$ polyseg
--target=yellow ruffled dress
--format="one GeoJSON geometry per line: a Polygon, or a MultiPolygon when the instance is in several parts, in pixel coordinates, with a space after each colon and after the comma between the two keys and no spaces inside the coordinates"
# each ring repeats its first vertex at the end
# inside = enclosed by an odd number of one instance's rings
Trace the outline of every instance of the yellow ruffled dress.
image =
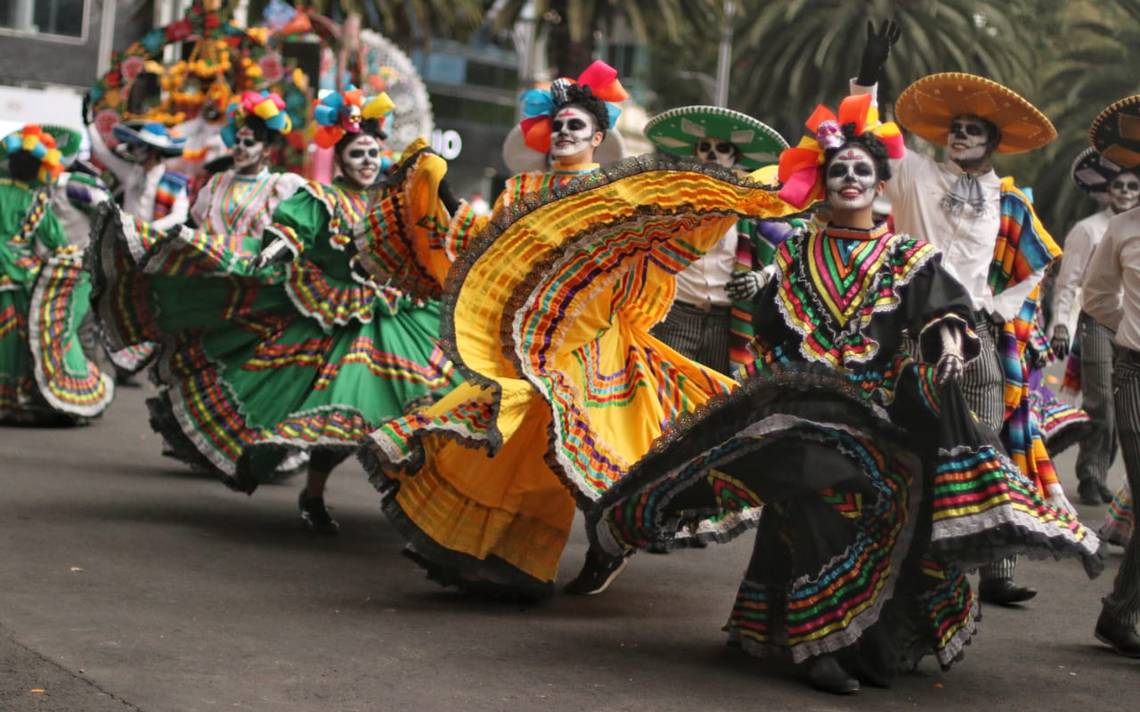
{"type": "MultiPolygon", "coordinates": [[[[510,180],[490,218],[474,218],[462,207],[432,250],[459,257],[447,281],[441,340],[468,381],[439,401],[383,425],[366,439],[362,457],[384,499],[384,510],[410,541],[409,553],[440,583],[534,597],[549,594],[570,531],[576,502],[587,506],[614,484],[678,418],[733,387],[733,381],[679,354],[648,333],[673,304],[674,275],[719,240],[738,214],[701,208],[708,196],[688,189],[686,181],[703,174],[660,170],[651,158],[613,172],[591,171],[571,174],[523,174],[510,180]],[[645,215],[632,226],[609,230],[607,224],[633,212],[645,215]]],[[[747,189],[744,181],[722,188],[740,193],[708,204],[738,204],[749,214],[780,216],[793,211],[771,193],[747,189]]],[[[399,284],[401,269],[432,264],[428,249],[409,249],[417,257],[400,262],[388,256],[389,274],[399,284]]],[[[374,255],[365,239],[357,242],[364,255],[374,255]]]]}

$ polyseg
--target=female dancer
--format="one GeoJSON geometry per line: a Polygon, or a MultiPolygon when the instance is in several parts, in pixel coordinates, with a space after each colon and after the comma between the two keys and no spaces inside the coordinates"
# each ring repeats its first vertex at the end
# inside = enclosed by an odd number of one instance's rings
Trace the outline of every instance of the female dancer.
{"type": "Polygon", "coordinates": [[[971,302],[930,244],[891,231],[873,218],[872,203],[890,177],[889,157],[900,157],[904,148],[896,126],[879,125],[868,97],[848,97],[836,116],[821,106],[807,123],[811,134],[780,157],[781,194],[801,206],[826,196],[829,217],[820,231],[782,243],[776,255],[776,276],[758,295],[754,313],[756,359],[746,385],[664,440],[600,501],[589,517],[591,540],[611,553],[653,545],[675,547],[724,536],[714,525],[723,518],[762,509],[754,552],[728,623],[730,641],[757,655],[786,652],[806,667],[811,685],[831,693],[851,693],[863,682],[886,686],[900,665],[932,652],[945,667],[957,660],[976,628],[976,606],[963,570],[1015,552],[1082,556],[1090,573],[1099,570],[1098,540],[1066,511],[1055,509],[1002,453],[995,434],[980,427],[965,406],[957,382],[979,345],[971,326],[971,302]]]}
{"type": "MultiPolygon", "coordinates": [[[[316,114],[322,125],[317,141],[334,149],[340,176],[331,186],[310,183],[278,206],[264,232],[268,245],[258,253],[230,250],[231,238],[185,228],[159,234],[144,222],[115,210],[107,213],[97,237],[98,267],[102,282],[97,304],[113,338],[123,345],[149,339],[163,344],[156,375],[164,390],[152,409],[152,424],[177,456],[219,473],[230,487],[250,493],[274,472],[288,451],[309,452],[308,479],[298,501],[304,521],[316,532],[334,535],[338,529],[322,497],[330,471],[357,448],[357,442],[381,423],[422,402],[430,402],[458,382],[453,368],[438,347],[439,305],[378,284],[360,273],[349,250],[353,225],[364,216],[372,193],[401,192],[406,186],[388,179],[379,184],[384,134],[381,124],[393,106],[385,94],[367,100],[357,89],[323,98],[316,114]]],[[[421,216],[408,214],[403,225],[415,225],[421,216]]]]}
{"type": "Polygon", "coordinates": [[[80,145],[80,135],[67,129],[28,125],[0,140],[0,159],[7,170],[0,174],[0,285],[0,420],[37,423],[76,424],[101,414],[114,398],[113,382],[84,353],[78,332],[89,307],[90,280],[83,268],[80,250],[72,245],[53,211],[53,194],[65,160],[74,156],[80,145]]]}

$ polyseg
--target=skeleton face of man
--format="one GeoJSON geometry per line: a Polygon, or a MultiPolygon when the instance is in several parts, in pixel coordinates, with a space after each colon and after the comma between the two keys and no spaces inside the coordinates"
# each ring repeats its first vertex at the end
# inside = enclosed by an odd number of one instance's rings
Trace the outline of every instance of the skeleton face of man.
{"type": "Polygon", "coordinates": [[[1109,204],[1114,213],[1120,213],[1131,209],[1140,204],[1140,178],[1136,172],[1123,172],[1114,178],[1110,183],[1108,189],[1109,204]]]}
{"type": "Polygon", "coordinates": [[[738,152],[735,146],[730,142],[715,138],[702,138],[695,147],[695,155],[702,163],[719,165],[731,169],[736,163],[738,152]]]}
{"type": "Polygon", "coordinates": [[[353,139],[342,148],[338,157],[341,171],[348,180],[359,188],[365,188],[371,185],[377,178],[381,164],[381,144],[373,135],[365,133],[355,135],[353,139]]]}
{"type": "Polygon", "coordinates": [[[996,143],[996,136],[991,135],[992,127],[985,121],[975,116],[963,115],[952,119],[947,140],[947,157],[952,161],[960,165],[976,163],[989,157],[992,153],[991,141],[996,143]]]}
{"type": "Polygon", "coordinates": [[[566,106],[558,111],[552,120],[551,155],[560,162],[567,163],[589,162],[593,160],[593,151],[602,141],[604,135],[596,126],[594,117],[586,111],[576,106],[566,106]]]}
{"type": "Polygon", "coordinates": [[[848,146],[840,150],[827,166],[826,185],[828,203],[831,208],[845,210],[858,210],[870,207],[879,191],[876,168],[873,159],[867,151],[857,146],[848,146]]]}
{"type": "Polygon", "coordinates": [[[266,144],[259,140],[251,128],[243,126],[236,133],[232,153],[236,173],[245,175],[257,173],[261,168],[266,156],[266,144]]]}

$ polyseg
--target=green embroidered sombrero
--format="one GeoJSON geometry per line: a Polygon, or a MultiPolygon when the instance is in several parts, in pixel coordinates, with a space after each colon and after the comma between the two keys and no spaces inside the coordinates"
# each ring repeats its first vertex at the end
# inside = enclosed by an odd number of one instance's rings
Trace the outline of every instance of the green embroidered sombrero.
{"type": "Polygon", "coordinates": [[[789,147],[787,142],[777,131],[756,119],[740,112],[717,106],[697,105],[672,109],[652,117],[647,123],[644,130],[646,137],[662,151],[678,155],[693,156],[697,144],[704,138],[720,139],[734,144],[741,152],[739,164],[751,171],[777,162],[780,152],[789,147]]]}
{"type": "Polygon", "coordinates": [[[1089,131],[1090,143],[1104,157],[1126,169],[1133,169],[1140,165],[1140,95],[1134,95],[1115,102],[1103,110],[1094,120],[1089,131]]]}

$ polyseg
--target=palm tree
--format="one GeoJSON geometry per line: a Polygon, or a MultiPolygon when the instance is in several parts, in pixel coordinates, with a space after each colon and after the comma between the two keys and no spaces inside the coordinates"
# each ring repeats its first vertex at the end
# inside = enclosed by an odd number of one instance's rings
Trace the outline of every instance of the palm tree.
{"type": "MultiPolygon", "coordinates": [[[[718,17],[720,0],[532,0],[535,15],[541,18],[549,32],[548,62],[558,75],[573,75],[585,68],[595,57],[599,36],[620,17],[627,21],[637,39],[644,44],[663,43],[672,47],[692,39],[688,36],[692,29],[706,27],[711,19],[718,17]]],[[[498,3],[492,25],[494,30],[505,30],[518,20],[529,0],[504,0],[498,3]]]]}
{"type": "Polygon", "coordinates": [[[864,42],[866,19],[894,18],[904,33],[888,64],[880,92],[885,107],[892,96],[916,78],[938,71],[967,71],[988,76],[1033,96],[1035,49],[1041,40],[1033,33],[1045,20],[1042,3],[1020,0],[998,3],[975,0],[942,0],[938,3],[914,0],[790,0],[786,2],[745,1],[736,42],[733,105],[769,122],[792,137],[798,136],[805,114],[817,103],[833,104],[847,92],[847,80],[857,72],[864,42]]]}

